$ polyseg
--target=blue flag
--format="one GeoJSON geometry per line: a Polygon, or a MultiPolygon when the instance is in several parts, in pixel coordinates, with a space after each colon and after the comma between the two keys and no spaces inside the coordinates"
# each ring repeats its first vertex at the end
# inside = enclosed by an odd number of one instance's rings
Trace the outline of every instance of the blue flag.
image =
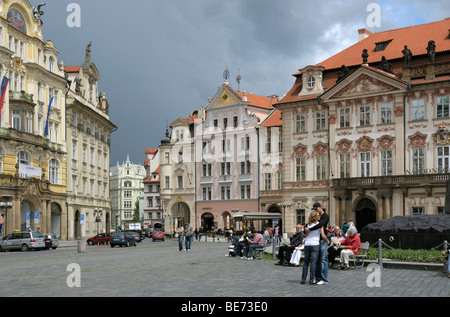
{"type": "Polygon", "coordinates": [[[45,129],[45,134],[44,134],[47,138],[48,136],[48,125],[50,110],[53,99],[53,97],[51,97],[50,102],[48,108],[47,119],[45,129]]]}

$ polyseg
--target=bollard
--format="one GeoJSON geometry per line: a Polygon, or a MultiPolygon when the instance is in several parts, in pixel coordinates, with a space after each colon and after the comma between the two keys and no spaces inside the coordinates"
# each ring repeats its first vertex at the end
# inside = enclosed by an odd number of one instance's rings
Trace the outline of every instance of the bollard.
{"type": "Polygon", "coordinates": [[[77,242],[78,253],[84,253],[86,250],[86,245],[87,244],[83,243],[84,242],[80,240],[80,241],[77,242]]]}
{"type": "Polygon", "coordinates": [[[378,241],[378,264],[380,268],[383,268],[382,257],[382,241],[380,238],[378,241]]]}

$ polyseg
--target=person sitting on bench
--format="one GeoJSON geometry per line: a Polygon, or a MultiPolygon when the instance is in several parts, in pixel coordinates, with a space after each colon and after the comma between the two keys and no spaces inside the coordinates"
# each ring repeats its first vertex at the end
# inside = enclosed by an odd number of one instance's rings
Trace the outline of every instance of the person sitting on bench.
{"type": "Polygon", "coordinates": [[[249,244],[244,248],[243,253],[243,257],[240,258],[242,259],[253,260],[253,250],[257,248],[263,248],[264,246],[264,239],[262,234],[252,229],[251,232],[253,236],[253,239],[248,238],[248,240],[249,244]]]}
{"type": "Polygon", "coordinates": [[[354,255],[358,255],[359,253],[360,246],[361,244],[359,236],[357,234],[357,229],[353,226],[348,229],[348,234],[346,239],[342,241],[340,246],[339,247],[344,250],[342,250],[340,256],[341,267],[338,268],[338,270],[348,270],[349,268],[349,256],[354,255]]]}
{"type": "Polygon", "coordinates": [[[302,245],[304,240],[305,240],[306,236],[301,225],[299,223],[296,227],[296,233],[291,237],[289,245],[284,245],[279,247],[279,251],[277,256],[279,260],[279,262],[274,264],[277,265],[289,265],[289,262],[292,254],[296,247],[302,245]]]}

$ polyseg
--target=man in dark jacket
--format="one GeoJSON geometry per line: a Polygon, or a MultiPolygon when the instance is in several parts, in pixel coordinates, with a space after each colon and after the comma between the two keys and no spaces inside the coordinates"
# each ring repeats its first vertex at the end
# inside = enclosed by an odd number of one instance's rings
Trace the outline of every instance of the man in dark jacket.
{"type": "Polygon", "coordinates": [[[277,257],[280,261],[274,264],[276,265],[289,265],[289,262],[292,254],[295,248],[303,244],[303,242],[306,236],[301,225],[299,223],[296,227],[296,232],[290,239],[290,244],[288,245],[284,245],[279,247],[279,251],[277,257]]]}

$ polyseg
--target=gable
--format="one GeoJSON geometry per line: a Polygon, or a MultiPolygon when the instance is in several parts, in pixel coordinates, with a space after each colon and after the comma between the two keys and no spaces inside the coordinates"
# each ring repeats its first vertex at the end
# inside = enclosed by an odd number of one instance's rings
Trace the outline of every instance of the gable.
{"type": "Polygon", "coordinates": [[[406,90],[407,84],[392,75],[370,67],[362,66],[351,73],[345,78],[336,84],[322,95],[322,100],[326,101],[348,99],[373,96],[376,95],[402,92],[406,90]]]}
{"type": "Polygon", "coordinates": [[[241,102],[235,95],[223,86],[221,88],[211,102],[207,109],[208,110],[215,109],[232,105],[240,104],[241,102]]]}

